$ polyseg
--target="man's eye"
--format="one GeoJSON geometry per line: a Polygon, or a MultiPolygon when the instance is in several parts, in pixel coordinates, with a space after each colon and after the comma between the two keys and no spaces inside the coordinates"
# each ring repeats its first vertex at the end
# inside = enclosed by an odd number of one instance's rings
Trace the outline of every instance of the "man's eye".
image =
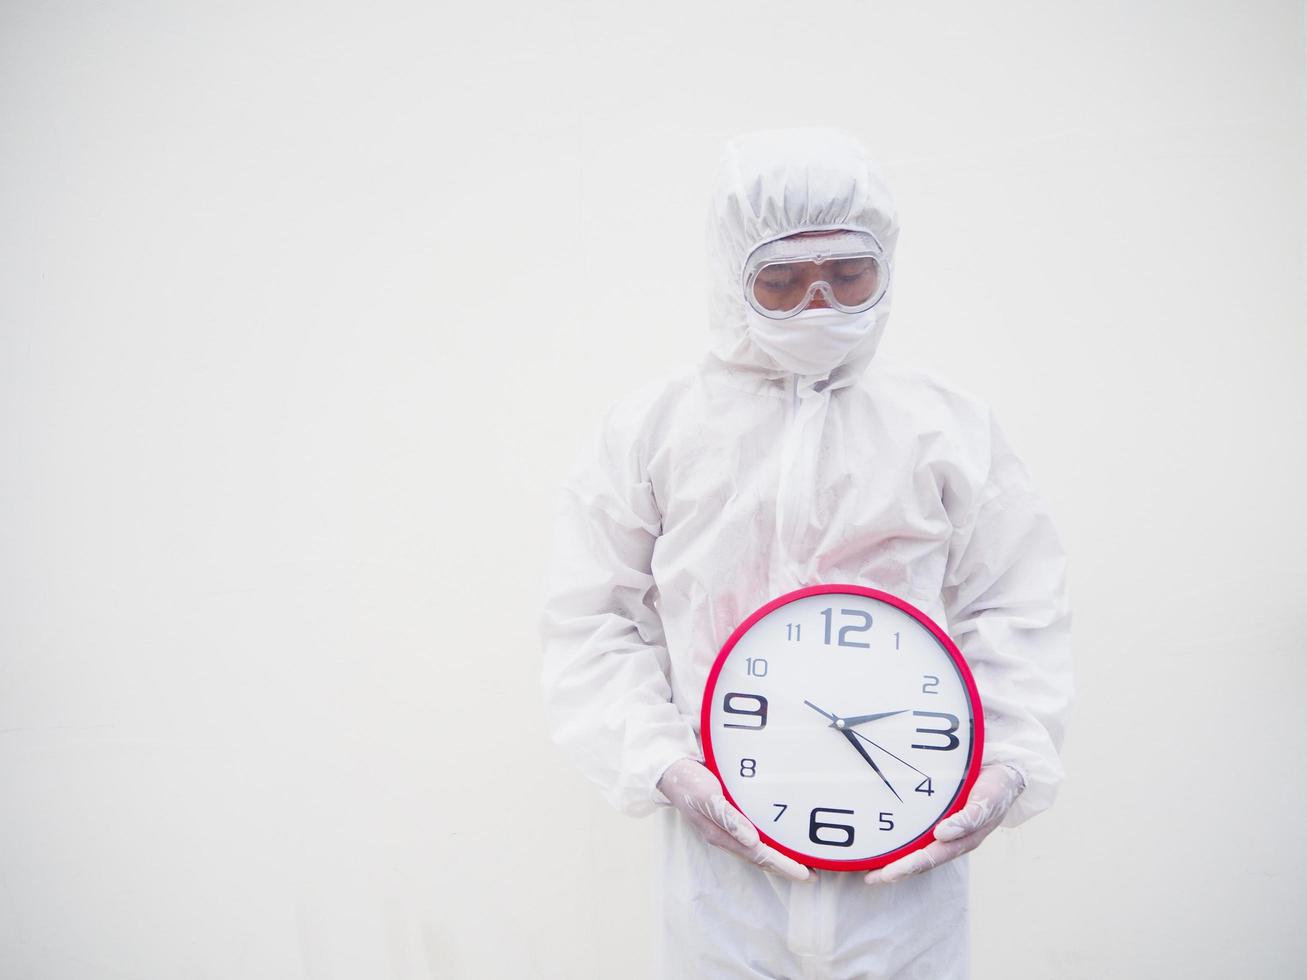
{"type": "Polygon", "coordinates": [[[793,282],[792,278],[764,278],[758,280],[762,286],[769,289],[781,289],[788,288],[793,282]]]}

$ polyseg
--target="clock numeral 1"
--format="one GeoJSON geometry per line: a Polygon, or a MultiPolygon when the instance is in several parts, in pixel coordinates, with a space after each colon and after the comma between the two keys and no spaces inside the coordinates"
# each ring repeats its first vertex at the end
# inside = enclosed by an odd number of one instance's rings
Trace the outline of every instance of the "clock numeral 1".
{"type": "Polygon", "coordinates": [[[809,838],[813,843],[841,847],[848,847],[853,844],[855,831],[853,826],[819,821],[816,816],[820,813],[841,814],[854,815],[854,810],[818,807],[811,810],[809,828],[809,838]],[[846,839],[840,840],[823,839],[817,836],[819,830],[831,830],[846,833],[846,839]]]}
{"type": "Polygon", "coordinates": [[[880,831],[889,831],[894,829],[894,824],[893,820],[894,814],[891,812],[883,812],[879,814],[880,831]]]}
{"type": "Polygon", "coordinates": [[[901,635],[898,631],[894,633],[895,643],[895,649],[898,650],[900,649],[900,641],[901,635]]]}
{"type": "Polygon", "coordinates": [[[761,658],[746,658],[746,667],[748,675],[760,677],[766,676],[768,668],[768,660],[761,658]]]}
{"type": "Polygon", "coordinates": [[[756,760],[751,758],[742,758],[740,762],[740,776],[750,778],[756,776],[756,760]]]}
{"type": "Polygon", "coordinates": [[[795,624],[791,623],[786,625],[787,633],[787,640],[796,641],[800,641],[801,624],[795,624]]]}
{"type": "Polygon", "coordinates": [[[779,808],[779,812],[774,819],[773,822],[777,822],[784,813],[788,806],[787,804],[775,804],[775,803],[771,805],[779,808]]]}
{"type": "Polygon", "coordinates": [[[956,716],[946,713],[919,711],[913,711],[914,716],[921,717],[929,717],[948,720],[950,726],[946,729],[917,728],[915,732],[925,735],[943,735],[947,740],[947,744],[943,745],[912,744],[911,748],[945,751],[950,751],[957,748],[961,743],[954,733],[959,729],[960,722],[956,716]]]}
{"type": "MultiPolygon", "coordinates": [[[[846,639],[846,634],[866,632],[872,627],[873,619],[870,613],[856,609],[841,609],[840,613],[847,616],[859,617],[862,621],[862,625],[845,625],[838,630],[837,645],[846,647],[869,648],[871,643],[846,639]]],[[[831,644],[833,608],[822,609],[821,615],[825,618],[825,637],[824,641],[827,645],[831,644]]]]}
{"type": "Polygon", "coordinates": [[[725,712],[738,715],[758,718],[758,724],[723,723],[723,727],[751,730],[760,730],[766,727],[768,704],[767,699],[760,695],[749,694],[734,692],[729,692],[724,695],[722,707],[725,712]],[[757,707],[747,708],[741,708],[736,705],[742,700],[745,704],[756,703],[757,707]]]}

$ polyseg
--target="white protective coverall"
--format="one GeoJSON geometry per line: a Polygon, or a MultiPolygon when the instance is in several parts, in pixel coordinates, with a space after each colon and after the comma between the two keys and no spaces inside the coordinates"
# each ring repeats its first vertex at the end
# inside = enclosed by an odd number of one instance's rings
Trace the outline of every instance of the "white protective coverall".
{"type": "Polygon", "coordinates": [[[860,873],[816,871],[806,883],[781,878],[706,843],[655,786],[665,769],[683,756],[702,761],[698,719],[706,677],[723,642],[747,615],[781,593],[817,583],[855,583],[899,595],[946,628],[969,661],[985,707],[984,765],[1005,761],[1025,775],[1026,788],[1002,822],[1012,827],[1050,806],[1062,775],[1058,754],[1073,692],[1064,550],[1026,472],[984,404],[933,377],[874,356],[889,311],[892,283],[863,342],[829,373],[801,377],[782,368],[751,341],[740,274],[747,255],[760,242],[800,231],[839,227],[872,231],[892,259],[898,229],[894,205],[879,172],[855,139],[840,130],[802,129],[751,134],[728,143],[709,221],[712,350],[702,361],[668,379],[638,388],[609,407],[565,483],[541,607],[545,708],[553,739],[617,809],[634,817],[659,813],[659,977],[955,978],[969,975],[967,856],[892,884],[868,885],[860,873]]]}

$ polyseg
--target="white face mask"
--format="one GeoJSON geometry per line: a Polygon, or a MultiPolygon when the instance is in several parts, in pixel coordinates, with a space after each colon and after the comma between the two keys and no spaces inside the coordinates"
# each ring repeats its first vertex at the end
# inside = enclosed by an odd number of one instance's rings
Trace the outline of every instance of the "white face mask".
{"type": "Polygon", "coordinates": [[[750,307],[746,307],[746,317],[751,337],[755,343],[782,367],[799,375],[818,375],[827,373],[841,364],[866,337],[876,318],[876,309],[851,314],[832,308],[806,309],[787,319],[776,320],[761,316],[750,307]]]}

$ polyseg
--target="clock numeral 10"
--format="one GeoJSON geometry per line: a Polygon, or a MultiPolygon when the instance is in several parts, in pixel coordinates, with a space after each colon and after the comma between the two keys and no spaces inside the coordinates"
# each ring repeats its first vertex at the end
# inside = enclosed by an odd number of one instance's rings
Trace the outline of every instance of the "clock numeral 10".
{"type": "Polygon", "coordinates": [[[749,675],[760,677],[766,676],[768,667],[768,660],[761,658],[746,658],[746,670],[749,675]]]}
{"type": "Polygon", "coordinates": [[[767,699],[760,695],[733,692],[725,693],[722,705],[723,711],[732,714],[757,718],[757,724],[723,723],[723,727],[751,730],[760,730],[766,727],[768,704],[767,699]],[[737,706],[742,702],[746,707],[737,706]]]}
{"type": "MultiPolygon", "coordinates": [[[[871,627],[873,620],[871,614],[859,609],[841,609],[840,613],[847,616],[857,617],[862,621],[862,625],[845,625],[839,628],[837,639],[837,645],[848,647],[864,648],[869,649],[871,643],[846,639],[846,634],[867,632],[871,627]]],[[[824,643],[831,645],[833,608],[822,609],[821,614],[825,619],[824,643]]]]}

